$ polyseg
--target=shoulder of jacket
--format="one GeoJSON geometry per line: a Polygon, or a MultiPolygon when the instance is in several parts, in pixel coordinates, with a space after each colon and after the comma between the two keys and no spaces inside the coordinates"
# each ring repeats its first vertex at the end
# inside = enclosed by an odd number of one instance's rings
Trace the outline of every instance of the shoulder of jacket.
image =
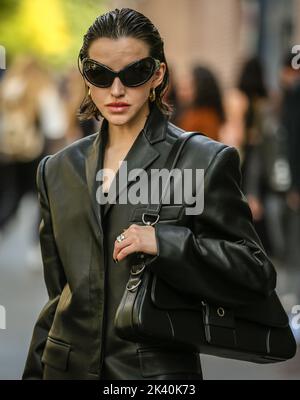
{"type": "Polygon", "coordinates": [[[67,159],[72,160],[75,156],[78,162],[78,155],[82,155],[84,160],[84,155],[86,154],[97,138],[99,132],[90,135],[86,137],[79,139],[63,148],[57,152],[52,155],[49,155],[44,158],[47,162],[47,166],[56,166],[67,159]]]}
{"type": "MultiPolygon", "coordinates": [[[[225,152],[237,152],[235,148],[226,145],[220,142],[214,140],[208,137],[202,132],[197,132],[198,134],[193,136],[189,139],[185,145],[187,153],[193,158],[194,157],[200,160],[206,160],[207,167],[219,154],[225,152]]],[[[168,122],[167,136],[167,140],[173,142],[181,135],[186,132],[186,131],[178,127],[172,123],[168,122]]]]}

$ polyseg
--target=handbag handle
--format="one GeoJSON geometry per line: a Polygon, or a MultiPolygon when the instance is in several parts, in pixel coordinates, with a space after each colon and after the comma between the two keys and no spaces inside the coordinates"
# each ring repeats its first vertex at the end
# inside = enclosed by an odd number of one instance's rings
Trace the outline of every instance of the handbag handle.
{"type": "Polygon", "coordinates": [[[185,144],[192,136],[199,135],[204,135],[199,132],[185,132],[179,136],[172,147],[169,154],[164,168],[170,171],[167,182],[166,182],[165,186],[162,191],[162,195],[161,196],[158,204],[153,204],[149,203],[147,208],[145,212],[142,216],[142,221],[145,225],[149,225],[154,226],[159,220],[159,214],[162,206],[162,202],[166,193],[171,176],[171,172],[175,167],[185,144]],[[146,216],[154,219],[154,221],[146,220],[145,218],[146,216]]]}

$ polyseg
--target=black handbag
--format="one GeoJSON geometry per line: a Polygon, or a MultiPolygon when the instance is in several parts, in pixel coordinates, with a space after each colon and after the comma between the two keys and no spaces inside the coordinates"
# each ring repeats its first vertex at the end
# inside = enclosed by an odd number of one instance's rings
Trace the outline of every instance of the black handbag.
{"type": "MultiPolygon", "coordinates": [[[[208,304],[204,302],[197,304],[191,299],[177,291],[149,270],[146,261],[132,266],[129,280],[116,313],[114,322],[116,333],[123,339],[135,342],[154,344],[159,343],[166,346],[174,346],[210,355],[258,363],[274,363],[292,358],[296,352],[296,343],[290,327],[288,318],[275,291],[265,300],[259,303],[232,309],[225,308],[221,305],[208,304]]],[[[181,135],[172,148],[165,167],[170,170],[175,166],[181,151],[187,140],[196,133],[186,133],[181,135]]],[[[158,222],[163,194],[158,205],[148,205],[147,212],[142,215],[143,224],[152,225],[158,222]]]]}

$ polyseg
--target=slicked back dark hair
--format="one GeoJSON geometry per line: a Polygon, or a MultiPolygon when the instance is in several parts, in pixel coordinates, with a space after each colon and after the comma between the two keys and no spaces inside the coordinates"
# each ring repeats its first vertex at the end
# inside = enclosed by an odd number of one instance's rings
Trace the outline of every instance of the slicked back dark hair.
{"type": "MultiPolygon", "coordinates": [[[[155,90],[156,94],[156,104],[164,114],[171,115],[171,107],[162,99],[168,89],[169,79],[169,71],[164,52],[164,43],[157,29],[149,19],[135,10],[127,8],[122,8],[111,11],[97,17],[84,36],[83,40],[83,44],[79,53],[78,60],[78,65],[81,73],[81,63],[84,58],[88,57],[88,51],[91,44],[94,40],[104,37],[112,39],[116,39],[124,37],[130,37],[144,41],[149,46],[150,56],[155,58],[166,64],[166,70],[163,81],[155,90]]],[[[81,120],[93,118],[99,119],[101,114],[88,94],[88,88],[86,85],[86,94],[80,107],[79,112],[79,117],[81,120]]]]}

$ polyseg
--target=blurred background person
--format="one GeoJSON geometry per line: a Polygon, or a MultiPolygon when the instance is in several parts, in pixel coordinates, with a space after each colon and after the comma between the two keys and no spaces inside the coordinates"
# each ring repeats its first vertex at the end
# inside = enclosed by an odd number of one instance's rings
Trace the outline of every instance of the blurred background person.
{"type": "MultiPolygon", "coordinates": [[[[286,143],[286,153],[290,171],[290,185],[286,197],[286,231],[287,241],[286,254],[284,262],[284,266],[289,278],[285,283],[285,294],[286,301],[289,307],[300,302],[300,289],[299,285],[300,267],[300,185],[300,109],[300,68],[294,68],[293,63],[294,56],[291,52],[285,56],[280,75],[280,82],[282,95],[281,102],[281,120],[282,130],[286,143]]],[[[297,336],[300,340],[300,335],[297,336]]]]}
{"type": "Polygon", "coordinates": [[[95,133],[100,124],[95,119],[91,119],[82,121],[77,117],[78,110],[86,94],[85,91],[85,87],[77,67],[73,67],[68,69],[67,69],[62,78],[61,91],[62,89],[62,97],[65,105],[67,124],[65,135],[67,143],[71,143],[81,138],[89,135],[95,133]]]}
{"type": "Polygon", "coordinates": [[[294,68],[292,64],[294,55],[290,53],[286,57],[281,73],[281,86],[283,91],[282,112],[282,124],[286,131],[288,153],[288,157],[291,171],[291,188],[287,197],[287,201],[290,208],[295,211],[300,211],[300,159],[299,155],[300,149],[300,65],[298,69],[294,68]]]}
{"type": "Polygon", "coordinates": [[[221,90],[217,79],[209,69],[199,65],[192,70],[192,76],[179,84],[178,98],[181,103],[179,107],[175,123],[176,124],[183,129],[189,131],[198,131],[217,141],[219,140],[219,133],[222,126],[225,121],[225,115],[222,100],[221,90]]]}
{"type": "MultiPolygon", "coordinates": [[[[1,126],[0,145],[0,183],[1,187],[0,206],[0,229],[3,230],[17,210],[21,201],[25,204],[32,202],[32,197],[36,195],[35,177],[38,163],[45,154],[53,153],[60,149],[65,143],[66,119],[64,105],[60,97],[56,84],[48,70],[35,58],[31,56],[21,56],[16,58],[5,74],[0,84],[0,122],[1,126]]],[[[36,207],[36,215],[30,223],[31,227],[32,244],[25,257],[27,265],[40,266],[40,253],[38,237],[39,214],[36,207]]]]}
{"type": "Polygon", "coordinates": [[[227,122],[222,128],[220,136],[221,141],[238,149],[243,163],[243,168],[246,165],[248,156],[253,148],[260,138],[262,115],[268,102],[266,86],[264,80],[261,62],[256,56],[246,61],[242,67],[236,87],[225,92],[224,103],[227,122]]]}
{"type": "Polygon", "coordinates": [[[266,86],[264,80],[262,66],[260,61],[256,56],[246,61],[242,67],[236,88],[229,90],[225,96],[225,106],[227,121],[223,127],[220,136],[220,140],[226,144],[236,147],[239,151],[242,164],[242,185],[250,206],[253,216],[255,227],[267,251],[271,251],[270,241],[264,213],[264,199],[268,190],[268,186],[262,172],[264,167],[260,164],[266,162],[266,159],[261,160],[256,150],[263,140],[263,127],[267,113],[269,114],[269,101],[266,86]]]}
{"type": "Polygon", "coordinates": [[[243,181],[244,191],[247,197],[252,213],[256,228],[259,232],[264,243],[265,247],[268,252],[281,266],[285,259],[288,240],[286,233],[286,222],[285,224],[286,213],[285,198],[290,186],[290,170],[287,155],[287,147],[285,135],[281,125],[280,115],[276,110],[276,103],[269,101],[261,112],[261,120],[259,126],[259,135],[251,146],[246,154],[246,162],[243,168],[243,181]]]}

